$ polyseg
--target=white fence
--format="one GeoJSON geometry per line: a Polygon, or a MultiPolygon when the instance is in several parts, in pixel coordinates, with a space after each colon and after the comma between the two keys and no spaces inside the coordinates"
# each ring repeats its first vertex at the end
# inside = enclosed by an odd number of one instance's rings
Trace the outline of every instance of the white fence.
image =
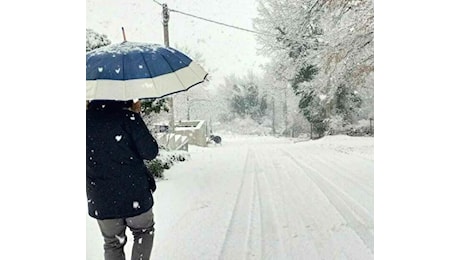
{"type": "Polygon", "coordinates": [[[159,144],[164,147],[168,150],[183,150],[188,151],[188,145],[189,141],[187,136],[185,136],[177,134],[164,132],[165,133],[157,133],[156,135],[156,139],[159,144]]]}
{"type": "Polygon", "coordinates": [[[155,135],[158,143],[162,146],[169,150],[184,150],[188,151],[188,145],[190,144],[205,147],[207,146],[208,136],[207,122],[203,120],[192,120],[188,121],[184,121],[176,122],[175,127],[174,133],[170,133],[166,131],[162,132],[160,130],[160,126],[157,127],[155,135]]]}

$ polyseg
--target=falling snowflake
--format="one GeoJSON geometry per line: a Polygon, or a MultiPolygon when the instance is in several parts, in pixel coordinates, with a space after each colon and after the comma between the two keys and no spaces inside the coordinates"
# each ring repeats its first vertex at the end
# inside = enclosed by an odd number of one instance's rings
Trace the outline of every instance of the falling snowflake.
{"type": "Polygon", "coordinates": [[[139,65],[139,69],[142,69],[143,67],[143,65],[139,65]]]}
{"type": "Polygon", "coordinates": [[[98,216],[98,212],[99,211],[95,210],[95,215],[98,216]]]}
{"type": "Polygon", "coordinates": [[[116,137],[115,135],[115,139],[117,140],[118,143],[122,138],[122,136],[121,135],[117,135],[116,137]]]}
{"type": "Polygon", "coordinates": [[[121,69],[119,68],[118,68],[116,69],[115,70],[115,71],[118,75],[121,69]]]}
{"type": "Polygon", "coordinates": [[[133,201],[133,208],[136,209],[140,208],[139,202],[137,201],[133,201]]]}
{"type": "Polygon", "coordinates": [[[142,244],[142,238],[139,238],[138,243],[138,244],[142,244]]]}
{"type": "Polygon", "coordinates": [[[99,67],[98,70],[100,72],[104,71],[103,70],[103,67],[99,67]]]}

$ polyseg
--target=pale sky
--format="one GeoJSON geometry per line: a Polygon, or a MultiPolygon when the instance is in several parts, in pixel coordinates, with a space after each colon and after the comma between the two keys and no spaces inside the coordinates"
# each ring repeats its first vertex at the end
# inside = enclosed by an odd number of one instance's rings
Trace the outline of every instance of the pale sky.
{"type": "MultiPolygon", "coordinates": [[[[260,65],[267,62],[267,58],[257,54],[257,49],[261,48],[256,42],[254,34],[204,21],[175,12],[170,12],[169,28],[170,46],[180,49],[185,47],[190,50],[189,56],[193,59],[194,53],[201,53],[204,60],[204,69],[210,73],[211,83],[218,84],[222,82],[223,77],[233,73],[242,76],[251,70],[257,74],[262,72],[260,65]]],[[[151,0],[86,0],[86,27],[94,30],[99,33],[106,34],[113,43],[123,42],[121,27],[124,27],[128,41],[141,42],[164,43],[161,6],[151,0]]],[[[167,3],[169,8],[224,23],[252,30],[252,19],[257,16],[256,0],[157,0],[158,3],[167,3]]]]}

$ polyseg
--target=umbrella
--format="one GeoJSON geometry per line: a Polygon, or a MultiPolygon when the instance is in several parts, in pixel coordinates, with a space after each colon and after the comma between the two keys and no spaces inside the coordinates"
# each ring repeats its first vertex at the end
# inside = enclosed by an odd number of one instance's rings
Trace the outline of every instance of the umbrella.
{"type": "Polygon", "coordinates": [[[194,86],[203,82],[206,78],[207,74],[200,65],[193,61],[186,55],[176,49],[157,44],[130,42],[125,41],[118,44],[114,44],[96,49],[86,53],[86,100],[100,99],[121,100],[128,100],[146,98],[159,98],[176,93],[187,90],[194,86]]]}

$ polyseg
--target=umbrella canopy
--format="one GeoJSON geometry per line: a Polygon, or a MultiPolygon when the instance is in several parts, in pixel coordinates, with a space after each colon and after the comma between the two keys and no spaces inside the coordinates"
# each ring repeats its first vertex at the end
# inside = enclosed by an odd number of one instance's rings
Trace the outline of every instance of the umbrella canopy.
{"type": "Polygon", "coordinates": [[[156,44],[129,42],[126,41],[119,44],[114,44],[96,49],[86,53],[86,100],[100,99],[119,100],[128,100],[146,98],[159,98],[179,92],[184,91],[204,81],[207,74],[200,65],[193,61],[185,54],[172,48],[156,44]]]}

